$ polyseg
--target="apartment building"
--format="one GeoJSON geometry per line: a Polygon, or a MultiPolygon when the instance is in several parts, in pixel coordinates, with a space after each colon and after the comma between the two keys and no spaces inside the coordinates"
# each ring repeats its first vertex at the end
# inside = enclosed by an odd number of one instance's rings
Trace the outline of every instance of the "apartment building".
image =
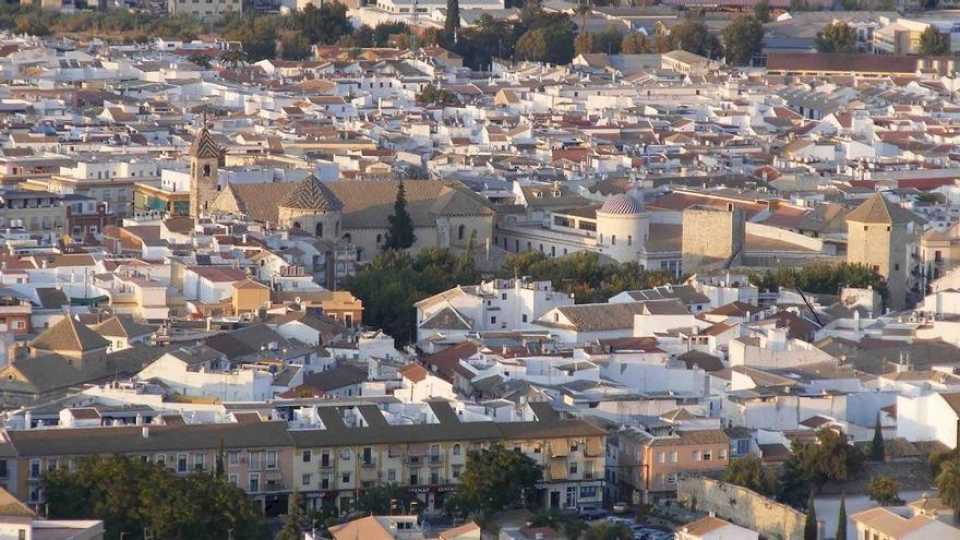
{"type": "Polygon", "coordinates": [[[234,423],[188,424],[163,420],[120,427],[49,428],[7,431],[0,447],[0,484],[35,508],[44,502],[41,484],[43,472],[60,467],[75,467],[81,458],[99,455],[132,455],[164,465],[179,474],[214,469],[221,444],[224,451],[225,473],[229,481],[244,489],[262,506],[267,517],[285,513],[289,492],[299,491],[310,509],[333,504],[342,512],[349,511],[364,488],[391,482],[409,488],[428,509],[440,508],[458,484],[471,451],[497,444],[518,449],[543,467],[543,480],[538,486],[544,507],[559,509],[601,504],[604,479],[605,431],[580,420],[562,418],[546,403],[530,404],[536,412],[536,421],[498,422],[470,410],[455,411],[448,402],[432,402],[421,411],[433,421],[412,423],[387,405],[378,405],[374,402],[346,401],[308,409],[320,421],[310,424],[263,421],[260,412],[233,412],[234,423]]]}
{"type": "Polygon", "coordinates": [[[222,19],[228,15],[242,12],[242,4],[241,0],[168,0],[168,12],[171,14],[183,14],[192,16],[208,22],[222,19]]]}
{"type": "Polygon", "coordinates": [[[655,435],[641,430],[629,429],[619,433],[619,459],[617,467],[621,491],[625,497],[636,502],[649,502],[662,498],[675,496],[678,479],[681,475],[723,470],[729,462],[730,439],[723,430],[680,431],[669,435],[655,435]]]}
{"type": "Polygon", "coordinates": [[[58,232],[63,233],[67,224],[67,210],[64,206],[60,195],[43,191],[11,191],[0,193],[0,227],[20,227],[31,233],[48,232],[58,232]]]}

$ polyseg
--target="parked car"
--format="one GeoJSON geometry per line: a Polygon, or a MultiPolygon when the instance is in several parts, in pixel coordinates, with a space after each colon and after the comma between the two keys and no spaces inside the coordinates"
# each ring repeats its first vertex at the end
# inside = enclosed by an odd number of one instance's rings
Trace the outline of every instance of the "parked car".
{"type": "Polygon", "coordinates": [[[585,506],[580,509],[578,514],[580,518],[586,521],[593,521],[605,518],[607,515],[606,511],[599,507],[589,506],[585,506]]]}
{"type": "Polygon", "coordinates": [[[622,514],[627,512],[629,508],[626,502],[618,502],[614,503],[612,508],[613,512],[618,514],[622,514]]]}

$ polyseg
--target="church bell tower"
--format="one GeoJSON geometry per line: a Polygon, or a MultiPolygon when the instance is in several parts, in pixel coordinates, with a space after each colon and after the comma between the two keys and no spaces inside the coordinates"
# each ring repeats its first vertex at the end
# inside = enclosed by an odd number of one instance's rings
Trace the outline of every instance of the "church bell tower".
{"type": "Polygon", "coordinates": [[[190,151],[190,216],[196,219],[205,214],[218,194],[218,170],[223,154],[222,150],[205,125],[197,134],[190,151]]]}

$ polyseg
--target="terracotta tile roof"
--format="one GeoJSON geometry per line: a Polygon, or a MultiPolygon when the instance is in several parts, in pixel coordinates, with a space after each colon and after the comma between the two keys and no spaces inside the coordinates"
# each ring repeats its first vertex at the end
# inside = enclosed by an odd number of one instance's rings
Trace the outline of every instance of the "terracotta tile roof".
{"type": "Polygon", "coordinates": [[[343,209],[343,204],[327,186],[311,174],[297,185],[280,203],[281,207],[311,210],[317,210],[325,212],[335,212],[343,209]]]}
{"type": "Polygon", "coordinates": [[[58,323],[46,330],[31,342],[31,346],[39,350],[50,351],[77,352],[87,352],[108,347],[110,343],[100,335],[71,317],[67,316],[62,318],[58,323]]]}

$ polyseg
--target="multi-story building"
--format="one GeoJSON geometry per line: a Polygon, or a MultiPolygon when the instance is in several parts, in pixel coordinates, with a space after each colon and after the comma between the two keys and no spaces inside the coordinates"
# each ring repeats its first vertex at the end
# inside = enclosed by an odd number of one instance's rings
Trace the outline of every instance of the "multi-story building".
{"type": "Polygon", "coordinates": [[[431,402],[422,412],[433,421],[409,423],[387,405],[357,402],[309,407],[306,416],[316,415],[317,423],[262,421],[258,412],[233,412],[236,422],[211,424],[155,423],[117,427],[50,428],[8,431],[0,448],[0,484],[36,508],[44,502],[41,484],[43,472],[59,467],[75,467],[80,458],[99,455],[139,456],[183,475],[195,470],[214,470],[220,447],[224,450],[224,475],[261,503],[268,517],[286,512],[289,492],[299,491],[310,508],[333,504],[343,512],[350,510],[363,489],[390,482],[407,488],[429,508],[441,508],[446,497],[455,490],[472,451],[498,444],[521,451],[543,468],[543,479],[537,486],[543,506],[558,509],[600,505],[604,489],[605,431],[581,420],[561,418],[547,403],[530,403],[536,419],[527,421],[494,421],[474,411],[455,411],[448,402],[431,402]]]}
{"type": "Polygon", "coordinates": [[[20,227],[31,233],[47,232],[64,234],[67,221],[67,210],[64,206],[61,195],[44,191],[11,191],[0,192],[0,227],[20,227]]]}
{"type": "Polygon", "coordinates": [[[220,20],[231,14],[241,13],[243,4],[241,0],[168,0],[168,13],[176,15],[182,14],[191,16],[208,22],[220,20]]]}
{"type": "Polygon", "coordinates": [[[681,431],[668,435],[653,435],[644,431],[631,429],[619,432],[619,461],[616,468],[622,497],[638,502],[650,502],[663,497],[675,496],[678,478],[682,475],[723,470],[729,462],[730,440],[724,431],[719,429],[688,431],[681,431]]]}

